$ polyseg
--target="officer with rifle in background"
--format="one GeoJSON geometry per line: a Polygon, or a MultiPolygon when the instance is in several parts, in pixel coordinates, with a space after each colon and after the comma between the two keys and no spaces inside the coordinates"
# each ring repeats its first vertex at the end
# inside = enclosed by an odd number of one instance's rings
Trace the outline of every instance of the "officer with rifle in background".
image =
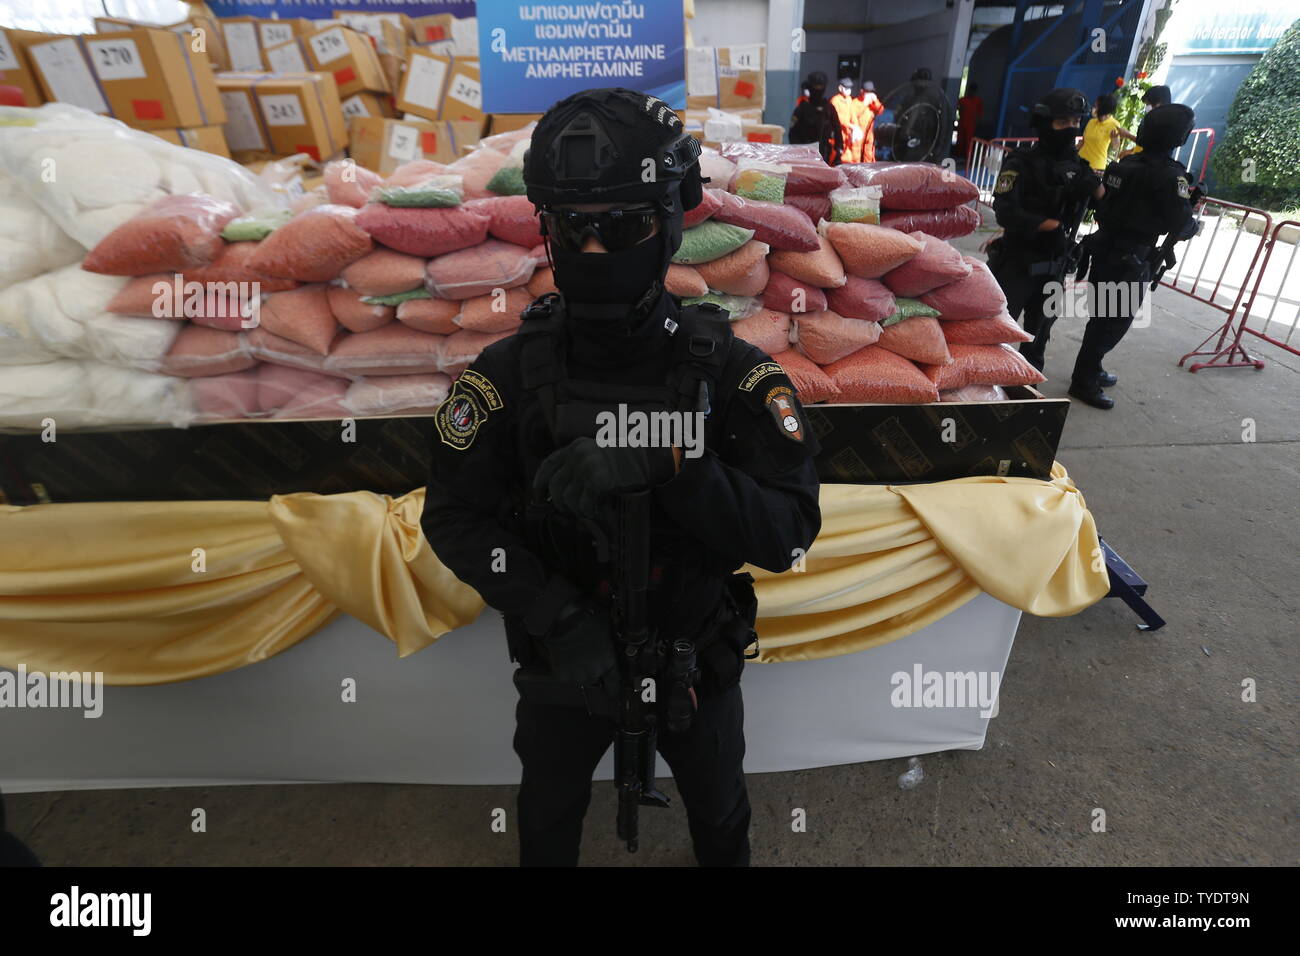
{"type": "Polygon", "coordinates": [[[1100,199],[1104,192],[1100,178],[1077,153],[1075,143],[1080,121],[1091,109],[1087,98],[1079,89],[1057,88],[1048,93],[1031,110],[1031,121],[1039,137],[1033,144],[1016,149],[1004,159],[994,191],[993,210],[1004,233],[988,245],[988,264],[1008,301],[1008,311],[1014,319],[1024,315],[1024,329],[1035,338],[1020,345],[1020,352],[1041,372],[1054,318],[1045,307],[1051,297],[1059,297],[1065,275],[1077,265],[1078,250],[1075,236],[1090,197],[1100,199]]]}
{"type": "Polygon", "coordinates": [[[1103,389],[1116,383],[1116,377],[1102,369],[1102,360],[1125,336],[1149,289],[1153,291],[1164,271],[1174,263],[1173,246],[1195,234],[1198,226],[1192,211],[1203,194],[1183,165],[1171,155],[1187,141],[1196,120],[1192,109],[1180,103],[1154,107],[1141,122],[1136,138],[1141,150],[1109,165],[1104,174],[1105,195],[1097,211],[1098,231],[1085,240],[1078,275],[1087,274],[1092,284],[1092,310],[1074,368],[1069,394],[1096,408],[1110,410],[1115,402],[1103,389]],[[1160,235],[1168,236],[1162,245],[1160,235]]]}
{"type": "Polygon", "coordinates": [[[739,681],[757,613],[750,576],[734,573],[747,562],[774,572],[790,569],[820,529],[819,484],[812,460],[818,448],[788,376],[765,353],[732,336],[726,312],[712,305],[685,306],[663,288],[668,265],[682,242],[683,214],[703,199],[698,145],[665,102],[626,89],[595,89],[559,101],[538,123],[523,164],[527,195],[538,209],[557,288],[528,307],[519,333],[489,346],[458,380],[437,413],[422,528],[439,559],[503,614],[519,697],[514,747],[523,765],[517,820],[522,865],[576,865],[594,769],[613,741],[619,801],[618,832],[630,851],[637,848],[637,808],[667,803],[655,787],[655,752],[664,755],[684,801],[696,860],[702,865],[748,865],[750,811],[743,773],[743,708],[739,681]],[[657,442],[606,427],[641,414],[665,416],[675,438],[657,442]]]}

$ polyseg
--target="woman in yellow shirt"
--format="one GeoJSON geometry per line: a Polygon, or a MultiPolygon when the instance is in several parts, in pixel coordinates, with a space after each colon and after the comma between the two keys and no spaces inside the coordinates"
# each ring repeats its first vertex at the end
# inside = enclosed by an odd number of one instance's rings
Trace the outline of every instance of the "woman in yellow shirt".
{"type": "Polygon", "coordinates": [[[1079,149],[1079,155],[1097,172],[1105,171],[1110,147],[1118,144],[1121,138],[1136,142],[1136,137],[1120,125],[1113,115],[1116,107],[1116,97],[1112,94],[1104,94],[1097,97],[1093,112],[1093,118],[1088,121],[1083,133],[1083,141],[1079,149]]]}

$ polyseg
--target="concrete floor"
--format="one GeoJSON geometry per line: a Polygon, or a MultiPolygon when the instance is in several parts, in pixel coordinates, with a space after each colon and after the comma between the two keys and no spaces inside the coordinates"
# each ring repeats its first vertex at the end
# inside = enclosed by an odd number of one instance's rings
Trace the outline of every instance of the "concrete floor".
{"type": "MultiPolygon", "coordinates": [[[[1150,328],[1133,330],[1106,366],[1121,377],[1113,412],[1074,404],[1059,456],[1084,493],[1103,535],[1151,583],[1149,598],[1170,623],[1154,635],[1137,631],[1137,618],[1120,602],[1109,599],[1069,619],[1023,618],[984,749],[924,756],[925,780],[914,790],[899,789],[903,760],[749,776],[755,865],[955,864],[960,865],[1295,865],[1300,857],[1297,835],[1297,559],[1300,543],[1300,360],[1270,347],[1260,347],[1266,370],[1210,370],[1191,375],[1174,364],[1219,323],[1221,314],[1167,289],[1159,291],[1150,328]],[[807,810],[807,832],[791,833],[791,809],[807,810]],[[1242,702],[1242,681],[1257,684],[1257,702],[1242,702]],[[1105,810],[1105,833],[1092,832],[1095,807],[1105,810]],[[1255,422],[1255,442],[1241,440],[1246,418],[1255,422]]],[[[490,832],[490,808],[513,810],[515,788],[372,785],[304,785],[70,792],[7,796],[11,827],[49,865],[513,865],[517,859],[514,835],[490,832]],[[190,810],[207,809],[209,833],[190,834],[190,810]]],[[[582,855],[584,865],[693,864],[681,801],[671,811],[642,813],[642,851],[631,858],[614,838],[615,791],[606,783],[595,788],[582,855]]],[[[1044,393],[1063,397],[1082,324],[1061,322],[1049,355],[1044,393]]],[[[975,235],[960,244],[973,249],[987,235],[975,235]]]]}

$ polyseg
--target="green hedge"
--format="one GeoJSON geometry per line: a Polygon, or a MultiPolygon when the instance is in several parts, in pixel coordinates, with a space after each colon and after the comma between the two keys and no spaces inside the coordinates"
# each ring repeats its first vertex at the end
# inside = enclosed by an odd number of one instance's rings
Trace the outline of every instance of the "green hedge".
{"type": "Polygon", "coordinates": [[[1227,118],[1225,137],[1216,145],[1212,158],[1216,184],[1215,193],[1228,200],[1271,210],[1288,210],[1300,207],[1300,20],[1297,20],[1257,64],[1240,86],[1227,118]]]}

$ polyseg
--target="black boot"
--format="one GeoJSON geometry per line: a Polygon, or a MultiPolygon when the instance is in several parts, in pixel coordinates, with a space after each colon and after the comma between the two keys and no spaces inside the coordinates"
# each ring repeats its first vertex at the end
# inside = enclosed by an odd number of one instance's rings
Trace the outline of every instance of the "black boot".
{"type": "Polygon", "coordinates": [[[1117,376],[1102,369],[1097,378],[1097,382],[1100,387],[1110,387],[1117,384],[1117,376]]]}
{"type": "Polygon", "coordinates": [[[1114,400],[1105,394],[1100,384],[1086,385],[1072,384],[1068,391],[1069,395],[1093,407],[1104,410],[1111,410],[1114,406],[1114,400]]]}

